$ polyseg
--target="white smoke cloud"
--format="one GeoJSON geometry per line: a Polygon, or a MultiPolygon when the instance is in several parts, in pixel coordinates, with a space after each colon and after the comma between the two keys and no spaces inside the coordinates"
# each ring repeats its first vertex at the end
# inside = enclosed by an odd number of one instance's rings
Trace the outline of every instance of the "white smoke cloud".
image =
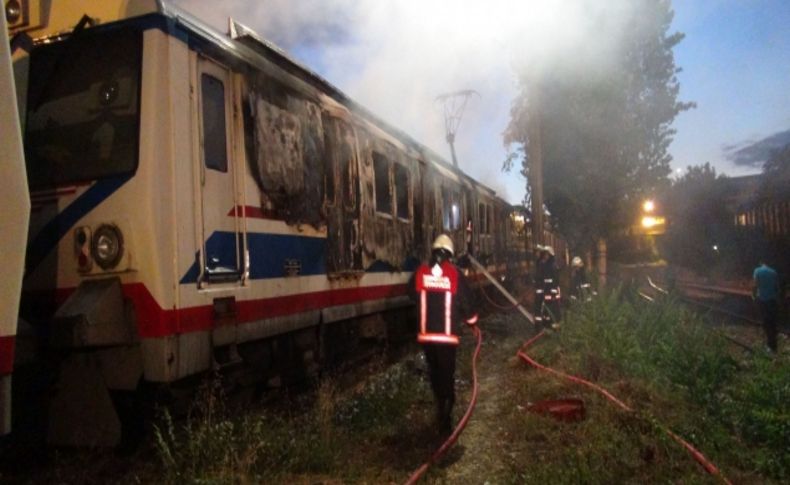
{"type": "Polygon", "coordinates": [[[591,65],[605,66],[616,44],[617,34],[632,13],[629,0],[578,0],[531,2],[520,0],[457,1],[435,0],[269,0],[262,2],[235,0],[220,2],[201,0],[177,0],[176,4],[225,32],[230,16],[283,47],[361,104],[445,157],[450,158],[445,136],[442,106],[435,101],[438,94],[473,88],[482,95],[469,101],[456,138],[456,151],[463,170],[494,189],[506,200],[516,203],[523,199],[525,180],[515,172],[502,173],[500,169],[506,154],[501,135],[508,123],[510,104],[517,93],[516,69],[540,69],[556,59],[572,59],[569,69],[591,65]]]}

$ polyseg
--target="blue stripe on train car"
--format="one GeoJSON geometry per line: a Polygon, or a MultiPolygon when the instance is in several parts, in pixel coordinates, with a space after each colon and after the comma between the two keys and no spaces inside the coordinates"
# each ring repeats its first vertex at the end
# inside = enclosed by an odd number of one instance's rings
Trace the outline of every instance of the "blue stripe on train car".
{"type": "MultiPolygon", "coordinates": [[[[250,279],[264,279],[279,278],[286,275],[286,266],[298,265],[298,274],[302,276],[322,275],[326,273],[325,254],[326,239],[313,237],[260,233],[248,233],[247,238],[249,246],[250,262],[250,279]]],[[[207,251],[222,262],[235,261],[236,243],[236,233],[218,231],[211,234],[206,243],[207,251]]],[[[199,273],[196,254],[195,261],[181,279],[180,284],[196,283],[199,273]]]]}
{"type": "Polygon", "coordinates": [[[37,268],[43,260],[74,225],[78,223],[84,216],[105,200],[131,179],[132,174],[101,179],[95,183],[44,226],[38,234],[33,238],[28,247],[26,270],[28,274],[37,268]]]}
{"type": "MultiPolygon", "coordinates": [[[[286,266],[298,265],[298,275],[305,276],[326,275],[326,239],[293,235],[287,235],[260,233],[248,233],[250,260],[250,280],[280,278],[287,274],[286,266]]],[[[213,232],[206,242],[207,251],[221,262],[235,261],[236,241],[234,232],[213,232]]],[[[181,279],[180,284],[196,283],[199,275],[198,254],[195,254],[195,261],[181,279]]],[[[367,273],[393,272],[397,270],[392,266],[378,259],[366,269],[367,273]]],[[[420,264],[418,259],[409,256],[402,264],[402,271],[411,272],[420,264]]]]}

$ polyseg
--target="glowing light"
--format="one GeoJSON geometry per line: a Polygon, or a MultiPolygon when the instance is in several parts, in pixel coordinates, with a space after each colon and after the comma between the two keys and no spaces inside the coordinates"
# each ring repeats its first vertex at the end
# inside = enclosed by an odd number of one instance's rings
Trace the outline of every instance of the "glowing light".
{"type": "Polygon", "coordinates": [[[650,216],[646,216],[641,219],[641,224],[644,228],[649,229],[659,224],[659,221],[654,217],[650,216]]]}
{"type": "Polygon", "coordinates": [[[642,206],[644,212],[649,213],[653,212],[655,208],[655,204],[653,200],[649,199],[645,200],[642,206]]]}
{"type": "Polygon", "coordinates": [[[714,251],[718,251],[718,249],[719,249],[717,245],[714,244],[712,247],[712,248],[714,251]]]}

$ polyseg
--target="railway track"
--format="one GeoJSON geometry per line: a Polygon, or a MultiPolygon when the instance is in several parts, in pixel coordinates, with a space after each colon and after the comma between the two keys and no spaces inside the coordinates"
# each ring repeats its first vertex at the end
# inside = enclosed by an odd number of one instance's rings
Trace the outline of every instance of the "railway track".
{"type": "MultiPolygon", "coordinates": [[[[672,296],[682,303],[694,308],[711,324],[716,326],[727,325],[734,325],[760,331],[760,335],[748,335],[750,342],[744,342],[743,338],[738,338],[721,331],[716,332],[734,344],[750,352],[754,352],[756,344],[751,341],[762,342],[762,323],[757,316],[757,312],[751,299],[751,292],[745,289],[713,285],[707,285],[691,282],[676,282],[672,296]],[[717,314],[718,319],[711,318],[717,314]]],[[[651,278],[646,277],[648,286],[642,287],[638,290],[640,296],[647,301],[653,302],[657,299],[669,296],[670,292],[655,282],[651,278]]],[[[778,332],[788,335],[787,329],[780,328],[778,332]]]]}

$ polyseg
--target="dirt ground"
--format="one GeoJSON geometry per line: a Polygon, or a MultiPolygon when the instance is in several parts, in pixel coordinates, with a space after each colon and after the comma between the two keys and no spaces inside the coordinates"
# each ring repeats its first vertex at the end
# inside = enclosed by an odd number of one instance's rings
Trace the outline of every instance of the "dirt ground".
{"type": "MultiPolygon", "coordinates": [[[[490,317],[481,321],[480,326],[483,333],[483,341],[478,366],[479,392],[477,404],[471,418],[456,444],[437,466],[441,471],[434,479],[440,483],[487,483],[487,477],[503,476],[508,474],[513,465],[512,444],[508,442],[512,437],[511,430],[506,429],[502,413],[523,413],[524,405],[514,402],[509,391],[513,383],[513,373],[530,372],[516,356],[517,349],[537,331],[526,319],[515,311],[504,316],[490,317]]],[[[464,347],[459,356],[459,374],[470,376],[470,359],[474,343],[471,338],[464,338],[464,347]]],[[[471,385],[464,383],[466,390],[461,396],[455,413],[456,421],[465,412],[471,392],[471,385]]]]}

